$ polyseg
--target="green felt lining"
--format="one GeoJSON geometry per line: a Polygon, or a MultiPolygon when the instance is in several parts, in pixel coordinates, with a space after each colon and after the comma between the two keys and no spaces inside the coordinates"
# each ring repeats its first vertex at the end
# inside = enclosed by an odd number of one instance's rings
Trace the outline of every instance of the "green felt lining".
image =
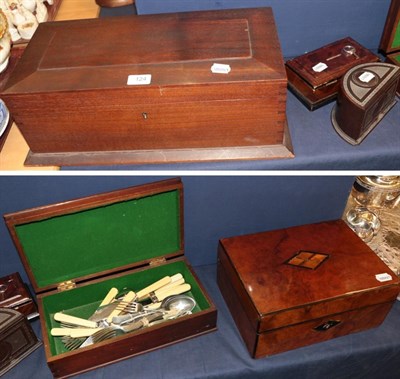
{"type": "Polygon", "coordinates": [[[116,287],[120,291],[128,288],[136,292],[167,275],[171,276],[177,273],[181,273],[184,277],[186,282],[191,285],[191,290],[187,294],[193,297],[197,303],[194,313],[207,309],[210,305],[188,267],[183,259],[174,262],[151,268],[139,272],[135,272],[116,278],[107,280],[66,291],[43,297],[42,301],[46,323],[48,327],[48,333],[50,337],[50,350],[53,355],[57,355],[66,352],[65,348],[60,337],[54,337],[50,336],[50,329],[53,327],[60,327],[59,323],[54,321],[53,317],[56,312],[64,311],[64,313],[83,318],[88,318],[97,308],[100,302],[112,287],[116,287]]]}
{"type": "Polygon", "coordinates": [[[74,213],[50,218],[16,226],[16,231],[29,265],[35,277],[38,286],[43,287],[57,284],[64,281],[98,273],[108,270],[159,257],[179,251],[181,246],[180,194],[178,189],[150,196],[120,202],[74,213]]]}
{"type": "Polygon", "coordinates": [[[393,49],[400,48],[400,19],[399,22],[395,30],[394,38],[393,39],[392,46],[391,46],[393,49]]]}

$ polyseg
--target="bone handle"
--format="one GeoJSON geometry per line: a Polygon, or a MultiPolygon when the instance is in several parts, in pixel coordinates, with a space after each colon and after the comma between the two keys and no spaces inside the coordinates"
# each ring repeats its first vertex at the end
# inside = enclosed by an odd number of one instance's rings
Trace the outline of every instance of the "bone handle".
{"type": "MultiPolygon", "coordinates": [[[[129,291],[123,298],[121,301],[122,304],[125,304],[130,302],[135,299],[136,295],[133,291],[129,291]]],[[[113,318],[113,317],[117,316],[123,311],[123,307],[119,308],[121,309],[114,309],[110,314],[107,319],[107,322],[111,323],[113,318]]]]}
{"type": "Polygon", "coordinates": [[[163,300],[167,297],[169,296],[181,294],[190,290],[191,288],[190,284],[186,283],[185,283],[169,289],[165,290],[160,289],[160,290],[154,292],[154,296],[152,298],[153,302],[158,302],[163,300]]]}
{"type": "Polygon", "coordinates": [[[93,321],[91,321],[81,318],[64,314],[60,312],[58,312],[54,314],[54,319],[57,321],[84,327],[92,328],[96,328],[97,327],[97,323],[93,321]]]}
{"type": "Polygon", "coordinates": [[[52,328],[51,331],[51,335],[54,336],[70,336],[74,338],[83,337],[88,337],[94,333],[102,329],[103,328],[52,328]]]}
{"type": "Polygon", "coordinates": [[[115,298],[118,293],[118,289],[114,287],[110,289],[110,290],[99,306],[99,307],[110,304],[115,298]]]}
{"type": "Polygon", "coordinates": [[[171,282],[171,277],[169,276],[165,276],[165,277],[148,286],[141,290],[137,292],[137,298],[139,299],[144,296],[151,292],[155,291],[171,282]]]}
{"type": "Polygon", "coordinates": [[[77,338],[84,337],[88,337],[99,331],[103,329],[104,328],[73,328],[70,332],[70,337],[77,338]]]}
{"type": "Polygon", "coordinates": [[[178,273],[171,276],[171,283],[175,282],[183,278],[183,275],[180,273],[178,273]]]}
{"type": "MultiPolygon", "coordinates": [[[[176,280],[172,282],[172,281],[168,284],[167,284],[155,291],[154,292],[160,291],[158,292],[164,292],[162,291],[168,290],[177,286],[184,284],[185,282],[184,278],[183,277],[181,278],[176,280]]],[[[150,293],[147,294],[139,298],[138,297],[138,301],[142,301],[147,299],[150,297],[150,293]]]]}

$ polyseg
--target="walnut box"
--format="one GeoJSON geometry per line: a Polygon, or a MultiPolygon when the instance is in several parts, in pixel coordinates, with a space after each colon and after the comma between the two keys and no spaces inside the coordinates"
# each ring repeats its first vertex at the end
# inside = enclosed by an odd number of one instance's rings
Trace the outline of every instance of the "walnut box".
{"type": "Polygon", "coordinates": [[[282,352],[378,326],[385,318],[392,306],[399,291],[399,279],[363,241],[341,220],[337,220],[222,239],[219,244],[218,261],[218,284],[251,356],[257,358],[282,352]]]}
{"type": "Polygon", "coordinates": [[[48,365],[55,377],[67,377],[184,340],[216,330],[217,310],[184,255],[183,232],[183,185],[179,179],[170,179],[158,182],[142,185],[49,205],[5,215],[6,223],[37,295],[45,353],[48,365]],[[185,282],[191,286],[186,294],[192,297],[197,303],[191,314],[70,351],[60,336],[53,336],[52,329],[61,327],[54,315],[61,312],[67,315],[87,319],[92,315],[110,289],[115,288],[123,293],[126,288],[136,292],[165,277],[171,277],[177,273],[181,274],[185,282]]]}
{"type": "Polygon", "coordinates": [[[40,25],[3,90],[2,96],[30,148],[27,165],[71,165],[178,162],[253,159],[292,158],[293,154],[286,122],[286,109],[287,81],[281,49],[271,8],[243,9],[118,17],[45,23],[40,25]]]}

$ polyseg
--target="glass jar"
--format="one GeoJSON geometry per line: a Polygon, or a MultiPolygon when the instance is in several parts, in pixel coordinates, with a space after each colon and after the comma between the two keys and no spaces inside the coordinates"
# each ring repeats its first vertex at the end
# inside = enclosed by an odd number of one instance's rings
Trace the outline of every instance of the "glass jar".
{"type": "Polygon", "coordinates": [[[400,176],[358,176],[354,182],[351,194],[355,201],[360,205],[365,207],[393,209],[395,207],[400,204],[400,176]]]}

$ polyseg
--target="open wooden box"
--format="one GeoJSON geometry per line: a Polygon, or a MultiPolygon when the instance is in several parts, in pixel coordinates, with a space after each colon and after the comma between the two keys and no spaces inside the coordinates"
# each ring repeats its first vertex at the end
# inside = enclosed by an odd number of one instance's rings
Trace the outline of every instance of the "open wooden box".
{"type": "Polygon", "coordinates": [[[172,179],[91,196],[5,215],[5,220],[36,293],[37,297],[47,363],[55,377],[69,376],[215,330],[217,314],[216,308],[184,256],[183,241],[183,185],[179,179],[172,179]],[[197,304],[192,314],[69,352],[58,337],[51,336],[50,329],[60,325],[54,319],[54,313],[61,311],[73,316],[88,318],[96,309],[110,288],[115,287],[119,290],[126,288],[137,291],[162,278],[179,272],[192,287],[188,294],[196,300],[197,304]]]}
{"type": "MultiPolygon", "coordinates": [[[[400,0],[392,0],[388,13],[386,21],[384,30],[381,38],[380,45],[380,50],[386,54],[386,62],[399,66],[400,66],[400,0]]],[[[397,88],[397,94],[400,95],[400,82],[397,88]]]]}

